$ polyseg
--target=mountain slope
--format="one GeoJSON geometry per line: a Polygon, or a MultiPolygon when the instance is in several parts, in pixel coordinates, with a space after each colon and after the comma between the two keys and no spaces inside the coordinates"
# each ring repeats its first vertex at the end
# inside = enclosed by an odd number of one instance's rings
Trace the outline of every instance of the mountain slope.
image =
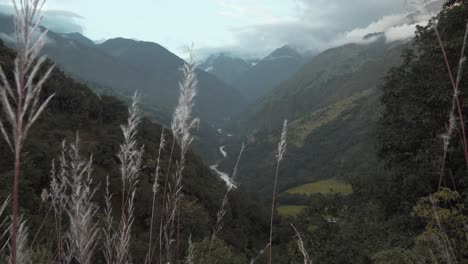
{"type": "MultiPolygon", "coordinates": [[[[164,116],[168,120],[177,101],[178,89],[178,82],[180,75],[178,68],[182,66],[184,61],[157,44],[123,39],[110,40],[100,45],[92,45],[84,39],[77,35],[62,35],[49,31],[44,52],[58,64],[65,71],[80,80],[85,81],[105,89],[111,89],[120,96],[129,97],[137,90],[142,94],[145,106],[157,116],[164,116]],[[123,51],[111,49],[115,41],[123,45],[123,51]]],[[[201,119],[211,123],[221,123],[239,110],[244,104],[244,100],[237,90],[227,85],[210,74],[199,70],[199,94],[196,100],[195,112],[201,119]]],[[[6,41],[10,40],[13,27],[11,17],[0,15],[0,27],[1,37],[6,41]]]]}
{"type": "Polygon", "coordinates": [[[74,40],[86,46],[90,46],[91,47],[95,45],[95,43],[86,37],[79,33],[64,33],[66,34],[61,34],[63,37],[74,40]]]}
{"type": "Polygon", "coordinates": [[[228,84],[234,87],[237,85],[238,77],[244,73],[250,68],[252,67],[252,63],[240,58],[235,58],[223,53],[217,54],[209,56],[203,63],[200,64],[200,68],[214,75],[228,84]]]}
{"type": "Polygon", "coordinates": [[[280,190],[323,178],[340,177],[344,178],[376,166],[371,134],[379,112],[379,92],[377,88],[381,83],[386,72],[401,61],[400,54],[404,47],[399,43],[388,44],[381,39],[373,43],[366,45],[351,44],[328,50],[320,54],[291,78],[277,87],[268,95],[242,113],[231,126],[240,129],[249,139],[249,145],[245,154],[247,162],[240,170],[240,181],[246,189],[267,192],[271,191],[271,176],[274,172],[275,153],[281,126],[284,119],[289,119],[288,147],[281,171],[281,175],[278,182],[280,190]]]}
{"type": "MultiPolygon", "coordinates": [[[[181,77],[181,71],[178,69],[183,65],[184,61],[167,50],[163,47],[155,43],[122,39],[111,39],[99,45],[100,49],[113,56],[119,61],[123,62],[144,74],[146,81],[149,85],[141,88],[142,93],[149,97],[148,99],[158,103],[168,105],[172,109],[177,102],[178,90],[178,82],[181,77]]],[[[230,87],[212,75],[201,70],[197,70],[197,75],[199,83],[199,93],[197,97],[195,106],[196,114],[206,121],[219,123],[238,111],[244,104],[243,98],[240,95],[234,88],[230,87]]]]}
{"type": "MultiPolygon", "coordinates": [[[[119,162],[115,154],[119,151],[119,145],[123,138],[120,125],[126,121],[128,112],[124,102],[110,96],[97,96],[86,86],[68,77],[57,68],[44,86],[43,96],[45,98],[55,92],[55,96],[30,132],[24,148],[20,197],[22,211],[33,229],[40,226],[45,213],[41,196],[42,190],[48,188],[51,162],[60,155],[61,142],[65,139],[70,143],[79,131],[82,154],[86,156],[93,152],[93,178],[99,189],[96,195],[96,200],[102,207],[106,176],[110,176],[110,189],[115,195],[115,200],[119,200],[121,193],[119,162]]],[[[197,156],[189,152],[187,158],[187,165],[184,171],[184,201],[182,205],[182,233],[183,241],[187,241],[189,234],[193,234],[195,243],[209,236],[225,191],[225,184],[205,166],[197,156]]],[[[151,209],[152,185],[157,150],[162,127],[145,118],[139,127],[138,142],[145,146],[145,151],[136,200],[134,231],[132,235],[132,250],[135,263],[142,263],[145,254],[151,209]]],[[[225,220],[223,231],[220,237],[235,248],[236,253],[240,255],[256,248],[260,248],[268,227],[267,215],[260,206],[253,203],[256,199],[245,199],[245,194],[235,192],[232,197],[225,220]]],[[[12,153],[2,139],[0,143],[0,197],[4,198],[11,192],[12,180],[12,153]]],[[[15,53],[0,42],[0,66],[4,69],[11,81],[15,53]]],[[[53,225],[53,220],[44,227],[36,242],[41,246],[53,225]]],[[[165,149],[162,154],[161,167],[168,168],[170,149],[165,149]]],[[[171,144],[173,138],[166,132],[167,145],[171,144]]],[[[178,156],[176,148],[173,156],[178,156]]],[[[0,118],[4,118],[2,110],[0,118]]]]}
{"type": "Polygon", "coordinates": [[[253,102],[264,95],[265,95],[282,82],[286,80],[300,69],[304,62],[304,58],[294,49],[288,46],[284,46],[276,50],[245,72],[237,77],[237,82],[234,84],[249,101],[249,102],[253,102]]]}

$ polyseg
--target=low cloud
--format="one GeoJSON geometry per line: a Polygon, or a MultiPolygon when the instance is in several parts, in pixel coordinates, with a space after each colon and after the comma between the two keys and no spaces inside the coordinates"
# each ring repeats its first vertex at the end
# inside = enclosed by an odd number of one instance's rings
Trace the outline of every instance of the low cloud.
{"type": "MultiPolygon", "coordinates": [[[[10,46],[14,46],[16,42],[16,36],[13,34],[15,33],[8,34],[1,32],[0,33],[0,39],[10,46]]],[[[43,45],[51,46],[56,45],[56,41],[48,36],[49,35],[45,35],[42,40],[43,41],[43,45]]],[[[35,41],[42,35],[42,32],[36,30],[32,36],[32,40],[35,41]]]]}
{"type": "MultiPolygon", "coordinates": [[[[43,20],[41,23],[43,26],[55,32],[60,33],[72,33],[74,32],[83,33],[84,29],[83,23],[84,19],[83,17],[75,13],[67,11],[59,10],[44,10],[43,13],[43,20]]],[[[9,15],[14,14],[14,9],[11,5],[6,3],[6,1],[0,1],[0,14],[9,15]]]]}
{"type": "Polygon", "coordinates": [[[422,5],[411,5],[408,0],[356,0],[352,1],[332,0],[295,0],[297,7],[297,14],[294,18],[270,20],[264,23],[231,29],[236,41],[235,45],[224,49],[244,56],[261,57],[284,45],[291,45],[303,51],[320,51],[348,43],[367,43],[376,39],[378,37],[364,38],[370,34],[379,33],[384,36],[388,42],[404,40],[412,38],[416,29],[416,25],[425,25],[430,18],[436,14],[442,4],[443,0],[431,5],[430,10],[421,9],[422,5]]]}
{"type": "Polygon", "coordinates": [[[44,12],[44,18],[42,22],[42,25],[55,32],[62,33],[75,33],[73,32],[83,33],[84,29],[83,24],[84,17],[72,12],[59,10],[49,10],[44,12]]]}

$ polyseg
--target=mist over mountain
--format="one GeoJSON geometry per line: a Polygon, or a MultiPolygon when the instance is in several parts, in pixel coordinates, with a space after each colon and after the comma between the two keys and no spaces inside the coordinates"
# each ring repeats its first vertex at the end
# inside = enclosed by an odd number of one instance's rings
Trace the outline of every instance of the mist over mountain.
{"type": "Polygon", "coordinates": [[[210,56],[205,60],[201,63],[199,67],[205,71],[214,75],[231,86],[235,88],[238,82],[238,77],[240,76],[256,64],[258,62],[255,60],[246,60],[239,58],[233,57],[228,54],[224,53],[214,54],[210,56]]]}
{"type": "Polygon", "coordinates": [[[281,82],[286,80],[302,66],[307,61],[308,57],[305,57],[293,48],[289,46],[284,46],[275,50],[267,56],[258,60],[245,60],[238,58],[233,58],[223,54],[209,57],[206,61],[201,64],[201,68],[208,72],[212,73],[232,86],[239,90],[250,104],[262,96],[265,95],[281,82]]]}
{"type": "Polygon", "coordinates": [[[290,77],[306,62],[302,55],[290,46],[285,46],[276,50],[261,60],[255,65],[247,71],[238,77],[238,82],[236,86],[249,101],[252,102],[265,95],[269,92],[276,86],[290,77]]]}

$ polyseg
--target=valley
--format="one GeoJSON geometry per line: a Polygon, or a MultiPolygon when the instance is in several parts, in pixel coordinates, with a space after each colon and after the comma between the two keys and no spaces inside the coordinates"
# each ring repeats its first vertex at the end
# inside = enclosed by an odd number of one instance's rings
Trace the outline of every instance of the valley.
{"type": "MultiPolygon", "coordinates": [[[[213,3],[185,3],[193,9],[204,6],[196,20],[180,28],[190,12],[170,13],[171,24],[135,26],[135,17],[123,28],[98,41],[95,32],[75,24],[88,18],[52,9],[61,7],[54,2],[44,12],[50,19],[42,20],[0,1],[0,133],[0,203],[0,254],[0,263],[8,263],[13,252],[25,250],[21,243],[31,244],[25,263],[96,263],[241,264],[352,263],[375,264],[463,263],[468,257],[466,234],[468,191],[466,172],[468,150],[464,120],[468,119],[468,85],[466,61],[468,3],[460,0],[425,1],[415,7],[402,9],[393,2],[386,4],[361,2],[376,14],[343,3],[322,4],[329,14],[321,12],[314,3],[300,0],[288,14],[277,9],[273,15],[264,10],[224,1],[213,3]],[[198,23],[209,21],[207,12],[225,17],[203,29],[198,23]],[[124,30],[136,33],[148,29],[145,40],[120,33],[124,30]],[[200,40],[189,48],[180,43],[185,37],[200,40]],[[236,27],[226,25],[247,17],[258,24],[244,21],[236,27]],[[327,18],[337,10],[343,10],[332,21],[327,18]],[[74,28],[78,31],[60,30],[60,26],[74,28]],[[305,16],[315,12],[320,19],[305,16]],[[30,227],[22,237],[23,227],[30,227]]],[[[38,2],[24,0],[29,4],[38,7],[38,2]]]]}

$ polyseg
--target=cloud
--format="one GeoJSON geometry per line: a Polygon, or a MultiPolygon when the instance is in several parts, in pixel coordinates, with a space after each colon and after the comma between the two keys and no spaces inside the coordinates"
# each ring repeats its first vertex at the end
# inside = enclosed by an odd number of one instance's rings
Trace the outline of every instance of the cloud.
{"type": "MultiPolygon", "coordinates": [[[[421,6],[411,4],[409,0],[355,0],[351,1],[335,0],[295,0],[295,16],[287,18],[281,18],[266,20],[262,23],[258,23],[242,27],[232,28],[231,31],[235,39],[235,44],[228,48],[234,49],[234,53],[260,57],[284,45],[291,45],[303,51],[321,51],[328,48],[348,43],[365,43],[374,40],[378,37],[364,39],[367,35],[375,33],[382,33],[388,41],[405,40],[414,36],[416,24],[424,25],[436,13],[419,10],[421,6]]],[[[241,15],[236,13],[232,10],[225,10],[227,15],[241,15]]],[[[442,5],[435,4],[436,8],[442,5]]],[[[432,6],[433,11],[438,10],[432,6]]]]}
{"type": "Polygon", "coordinates": [[[365,43],[369,41],[369,39],[365,38],[367,35],[375,33],[383,33],[402,22],[407,15],[408,14],[397,14],[393,15],[385,16],[379,20],[371,23],[365,27],[361,28],[356,28],[350,31],[339,33],[335,39],[330,42],[329,45],[335,46],[342,45],[346,43],[365,43]]]}
{"type": "Polygon", "coordinates": [[[261,21],[278,21],[279,19],[278,17],[272,14],[267,9],[257,5],[253,5],[251,1],[247,2],[236,0],[238,1],[228,0],[215,0],[221,8],[221,11],[219,12],[221,15],[233,18],[244,18],[255,19],[261,21]]]}
{"type": "MultiPolygon", "coordinates": [[[[4,41],[7,44],[12,46],[15,45],[16,41],[16,37],[15,37],[14,33],[7,34],[7,33],[0,32],[0,39],[4,41]]],[[[51,46],[56,45],[56,41],[48,36],[49,35],[45,35],[43,38],[43,45],[51,46]]],[[[35,41],[42,35],[42,32],[36,30],[32,36],[32,40],[35,41]]]]}
{"type": "MultiPolygon", "coordinates": [[[[69,11],[59,10],[46,10],[42,12],[43,16],[43,20],[41,24],[45,27],[55,32],[60,33],[72,33],[74,32],[83,33],[84,29],[83,23],[85,18],[75,13],[69,11]]],[[[8,15],[13,15],[14,11],[13,7],[5,1],[0,0],[0,13],[8,15]]]]}
{"type": "Polygon", "coordinates": [[[55,32],[62,33],[75,33],[73,32],[83,33],[84,29],[83,22],[84,18],[77,14],[72,12],[59,10],[48,10],[44,12],[44,18],[42,22],[42,25],[55,32]]]}

